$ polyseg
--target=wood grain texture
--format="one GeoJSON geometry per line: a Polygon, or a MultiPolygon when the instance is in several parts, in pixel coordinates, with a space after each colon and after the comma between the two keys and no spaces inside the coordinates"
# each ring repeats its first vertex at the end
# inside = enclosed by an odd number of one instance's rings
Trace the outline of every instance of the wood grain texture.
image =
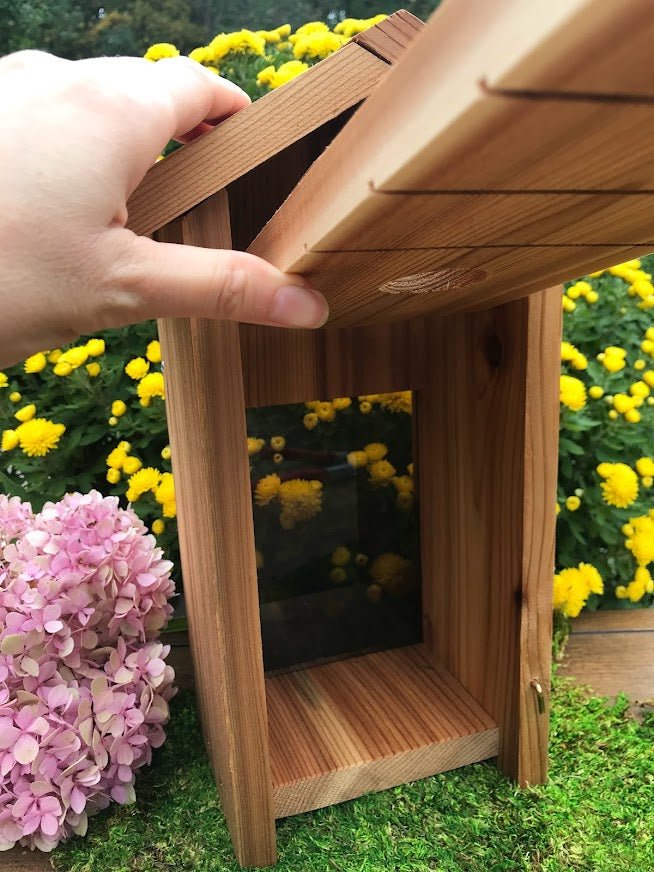
{"type": "Polygon", "coordinates": [[[416,395],[425,641],[434,655],[498,723],[500,734],[499,766],[522,783],[536,783],[545,777],[547,714],[539,715],[530,681],[536,677],[547,691],[551,610],[557,446],[558,390],[554,391],[560,340],[559,289],[479,313],[429,318],[426,346],[431,349],[425,372],[425,388],[416,395]]]}
{"type": "Polygon", "coordinates": [[[366,655],[265,679],[269,713],[272,774],[276,817],[282,817],[350,799],[372,790],[378,790],[494,756],[497,752],[497,729],[492,720],[444,669],[432,667],[420,645],[366,655]]]}
{"type": "Polygon", "coordinates": [[[365,394],[416,389],[422,385],[425,349],[423,324],[419,320],[367,328],[307,330],[290,330],[252,325],[240,325],[240,333],[246,405],[252,407],[365,394]]]}
{"type": "Polygon", "coordinates": [[[5,872],[51,872],[52,868],[49,856],[38,851],[31,851],[20,848],[15,848],[7,852],[2,852],[0,863],[0,868],[5,872]]]}
{"type": "Polygon", "coordinates": [[[545,782],[547,775],[550,683],[552,640],[552,580],[555,558],[555,535],[556,515],[551,509],[556,498],[558,463],[560,352],[562,325],[560,287],[530,296],[528,301],[527,330],[526,391],[524,417],[524,474],[522,490],[522,512],[518,519],[522,526],[522,574],[520,596],[519,685],[512,691],[518,693],[518,711],[517,760],[514,746],[505,754],[503,767],[522,785],[545,782]],[[540,712],[536,684],[543,689],[545,712],[540,712]]]}
{"type": "MultiPolygon", "coordinates": [[[[161,321],[159,325],[167,385],[167,411],[177,495],[180,546],[185,583],[185,595],[201,717],[207,749],[219,787],[221,802],[240,864],[264,866],[275,862],[275,831],[272,801],[252,511],[238,328],[236,324],[198,319],[161,321]]],[[[227,194],[223,192],[200,206],[175,225],[166,228],[165,240],[216,248],[230,247],[227,194]]]]}
{"type": "Polygon", "coordinates": [[[589,633],[600,634],[605,633],[626,631],[643,632],[654,631],[654,608],[624,609],[605,611],[584,612],[572,622],[572,632],[578,635],[589,633]]]}
{"type": "Polygon", "coordinates": [[[626,4],[585,0],[475,2],[442,4],[403,57],[310,170],[249,249],[284,269],[306,274],[329,298],[334,326],[380,322],[430,311],[448,312],[515,299],[558,281],[649,251],[653,241],[647,218],[646,192],[654,190],[654,138],[641,134],[651,123],[651,71],[634,57],[627,66],[622,51],[609,52],[601,67],[611,72],[614,90],[636,89],[644,100],[619,101],[590,94],[571,100],[550,91],[536,93],[536,99],[487,87],[488,83],[519,82],[523,90],[537,88],[543,69],[567,71],[575,88],[582,62],[595,57],[594,29],[583,26],[585,16],[597,14],[606,37],[612,25],[619,32],[630,28],[652,34],[654,24],[645,2],[626,4]],[[378,290],[385,281],[442,269],[441,280],[430,292],[390,297],[378,290]],[[462,294],[446,278],[452,268],[474,277],[462,294]],[[569,60],[572,40],[576,60],[569,60]]]}
{"type": "Polygon", "coordinates": [[[600,611],[585,613],[573,621],[572,632],[566,648],[564,659],[558,669],[558,674],[573,677],[578,683],[590,686],[595,693],[612,697],[624,692],[633,703],[647,703],[654,706],[654,608],[605,612],[600,611]]]}
{"type": "Polygon", "coordinates": [[[528,66],[516,65],[509,71],[495,76],[490,84],[499,88],[522,88],[527,77],[531,88],[539,91],[560,90],[617,95],[646,94],[654,97],[654,88],[651,78],[648,84],[643,79],[642,64],[649,65],[648,76],[652,72],[650,48],[654,34],[654,25],[650,0],[630,0],[629,4],[618,0],[603,0],[599,2],[581,4],[572,10],[573,16],[566,27],[560,28],[557,35],[558,51],[554,56],[547,44],[537,47],[528,57],[528,66]],[[593,46],[592,63],[579,52],[580,33],[586,43],[593,46]]]}
{"type": "Polygon", "coordinates": [[[374,27],[364,31],[352,38],[352,42],[358,44],[388,63],[394,63],[402,56],[408,42],[412,41],[424,26],[423,22],[418,18],[405,10],[399,10],[374,27]]]}
{"type": "Polygon", "coordinates": [[[128,200],[128,228],[141,235],[152,233],[293,143],[364,99],[388,69],[388,64],[359,45],[349,44],[298,77],[227,119],[210,132],[195,140],[154,165],[128,200]]]}

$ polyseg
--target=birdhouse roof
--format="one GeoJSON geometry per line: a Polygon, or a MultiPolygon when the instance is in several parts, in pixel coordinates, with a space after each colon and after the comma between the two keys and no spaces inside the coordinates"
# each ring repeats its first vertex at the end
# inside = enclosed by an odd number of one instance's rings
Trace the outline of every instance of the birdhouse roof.
{"type": "Polygon", "coordinates": [[[469,0],[445,0],[425,26],[404,11],[390,17],[296,79],[226,121],[216,129],[154,167],[128,203],[131,229],[149,234],[258,166],[261,185],[267,185],[265,161],[363,102],[326,148],[299,167],[270,211],[250,224],[251,236],[237,234],[235,244],[248,247],[286,272],[305,274],[329,300],[331,326],[383,323],[436,311],[443,313],[497,305],[654,250],[654,113],[653,62],[654,23],[650,0],[621,3],[604,0],[469,0]]]}
{"type": "Polygon", "coordinates": [[[153,166],[128,201],[128,228],[141,235],[152,233],[290,146],[364,100],[424,25],[420,20],[402,9],[378,24],[354,37],[343,47],[280,88],[274,90],[220,124],[213,130],[186,145],[153,166]]]}
{"type": "Polygon", "coordinates": [[[617,3],[600,0],[502,0],[498,2],[445,0],[407,51],[313,165],[248,249],[284,270],[304,274],[328,297],[332,326],[382,323],[420,314],[494,306],[654,250],[654,102],[652,46],[654,25],[650,2],[617,3]]]}

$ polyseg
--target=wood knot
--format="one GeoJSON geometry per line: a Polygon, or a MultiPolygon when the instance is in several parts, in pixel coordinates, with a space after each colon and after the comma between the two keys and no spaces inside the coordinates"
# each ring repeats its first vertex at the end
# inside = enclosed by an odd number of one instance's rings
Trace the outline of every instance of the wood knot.
{"type": "Polygon", "coordinates": [[[437,293],[444,294],[454,289],[460,288],[482,281],[486,276],[486,272],[479,269],[456,269],[443,269],[409,275],[388,281],[378,288],[381,293],[394,295],[409,294],[413,295],[437,293]]]}
{"type": "Polygon", "coordinates": [[[490,334],[486,336],[485,343],[485,347],[484,351],[486,360],[490,367],[495,368],[499,367],[502,361],[503,351],[502,342],[497,334],[490,334]]]}

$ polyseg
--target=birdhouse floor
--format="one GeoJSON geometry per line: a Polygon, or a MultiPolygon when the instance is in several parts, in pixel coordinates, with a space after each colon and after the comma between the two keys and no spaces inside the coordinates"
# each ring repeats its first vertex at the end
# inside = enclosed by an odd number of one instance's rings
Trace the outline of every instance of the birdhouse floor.
{"type": "Polygon", "coordinates": [[[498,729],[493,721],[445,669],[434,666],[422,644],[369,654],[266,678],[274,805],[277,818],[308,811],[498,755],[498,729]]]}

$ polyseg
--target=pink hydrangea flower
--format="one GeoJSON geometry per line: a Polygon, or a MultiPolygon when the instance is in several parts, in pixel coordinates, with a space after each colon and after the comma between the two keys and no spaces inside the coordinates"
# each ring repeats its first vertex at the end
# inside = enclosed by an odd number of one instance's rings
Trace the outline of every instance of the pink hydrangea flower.
{"type": "Polygon", "coordinates": [[[152,749],[164,743],[169,700],[174,694],[174,671],[165,662],[171,648],[155,640],[173,612],[169,600],[175,591],[170,575],[171,565],[134,511],[121,509],[116,498],[95,493],[68,495],[56,503],[47,503],[37,515],[19,499],[0,496],[0,851],[17,843],[49,852],[61,839],[86,832],[88,817],[113,802],[133,802],[135,771],[151,762],[152,749]]]}

